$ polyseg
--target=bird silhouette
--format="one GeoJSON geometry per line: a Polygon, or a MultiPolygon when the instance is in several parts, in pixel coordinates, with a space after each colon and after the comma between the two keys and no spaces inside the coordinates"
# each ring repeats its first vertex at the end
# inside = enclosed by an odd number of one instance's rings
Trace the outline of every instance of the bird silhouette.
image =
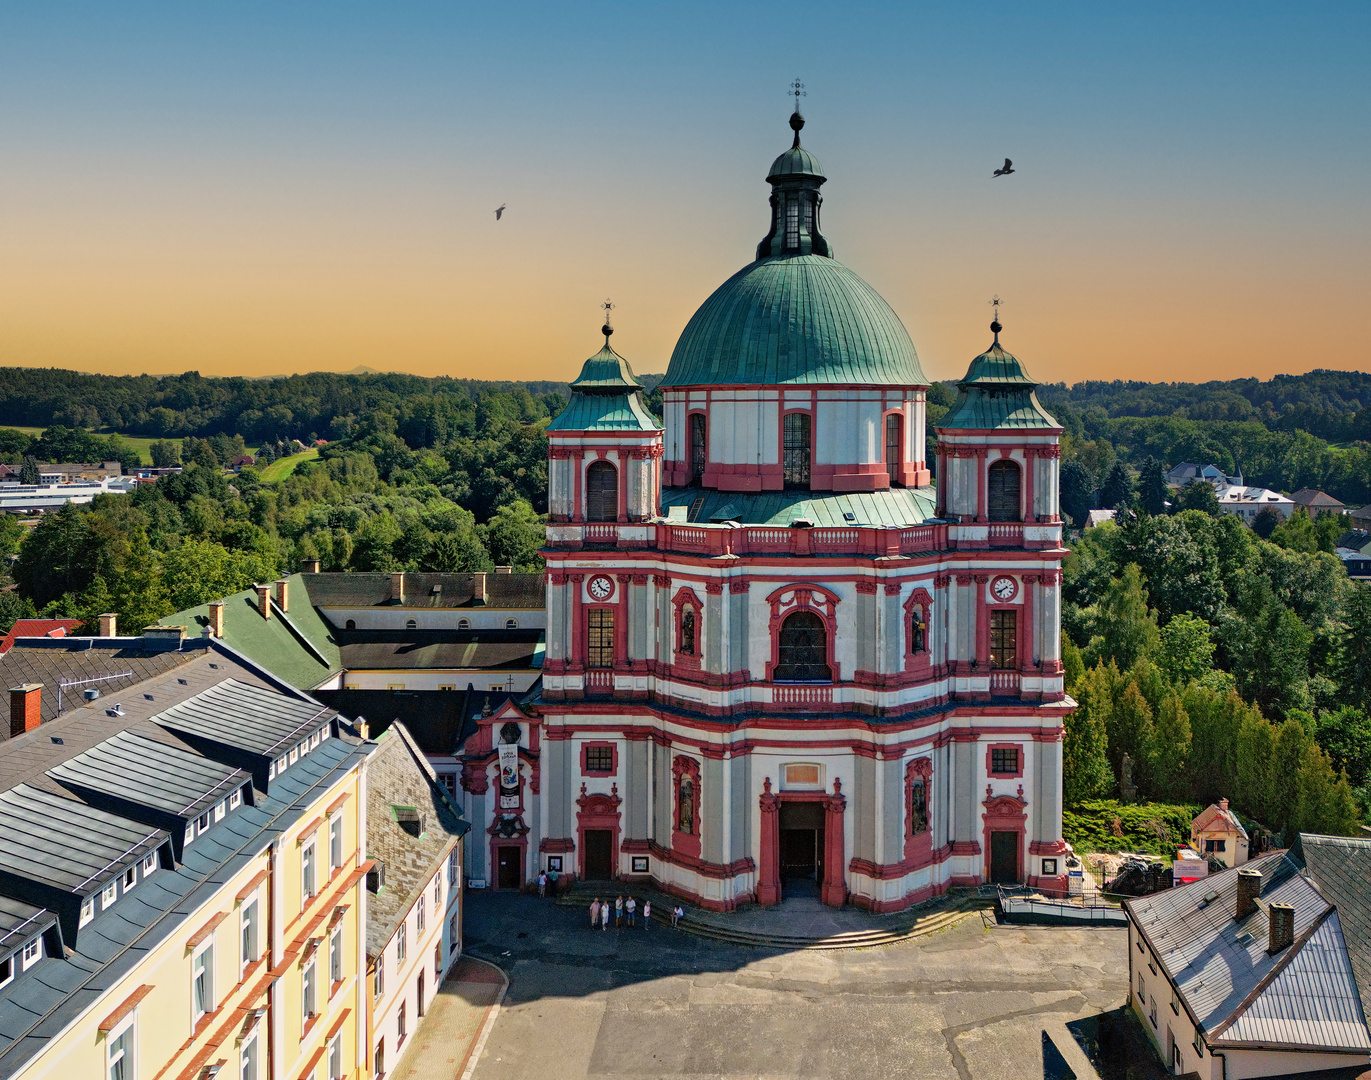
{"type": "Polygon", "coordinates": [[[497,221],[500,220],[503,212],[506,208],[506,204],[501,203],[503,204],[494,211],[495,216],[497,221]]]}
{"type": "Polygon", "coordinates": [[[1016,171],[1012,166],[1012,161],[1006,157],[1003,167],[994,171],[993,177],[1008,175],[1016,171]]]}

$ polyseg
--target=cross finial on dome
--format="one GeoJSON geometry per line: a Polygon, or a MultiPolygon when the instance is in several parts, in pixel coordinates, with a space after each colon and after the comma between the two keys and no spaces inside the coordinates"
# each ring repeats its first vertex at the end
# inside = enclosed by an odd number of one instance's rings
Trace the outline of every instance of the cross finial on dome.
{"type": "Polygon", "coordinates": [[[988,302],[994,307],[994,316],[990,327],[995,337],[995,344],[998,345],[998,334],[1003,328],[998,317],[998,313],[1001,301],[997,294],[988,302]]]}
{"type": "Polygon", "coordinates": [[[788,90],[795,98],[795,107],[789,122],[791,127],[795,134],[792,148],[798,148],[800,144],[800,131],[804,125],[804,119],[800,112],[799,105],[799,99],[803,96],[807,96],[802,82],[797,77],[790,85],[788,90]]]}
{"type": "Polygon", "coordinates": [[[602,327],[602,332],[606,338],[606,344],[613,332],[613,328],[611,322],[611,313],[615,306],[608,297],[604,303],[600,305],[605,312],[605,321],[602,327]]]}

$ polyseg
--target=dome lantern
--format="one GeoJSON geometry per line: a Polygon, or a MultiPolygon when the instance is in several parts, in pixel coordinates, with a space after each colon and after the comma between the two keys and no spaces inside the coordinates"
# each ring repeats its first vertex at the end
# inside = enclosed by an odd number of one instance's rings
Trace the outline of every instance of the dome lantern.
{"type": "Polygon", "coordinates": [[[797,109],[790,118],[789,124],[794,132],[793,146],[772,162],[767,178],[773,189],[770,200],[772,210],[771,231],[757,246],[758,260],[777,255],[816,255],[833,258],[831,248],[819,228],[820,209],[822,204],[819,188],[826,180],[819,160],[801,146],[800,133],[805,121],[797,109]]]}

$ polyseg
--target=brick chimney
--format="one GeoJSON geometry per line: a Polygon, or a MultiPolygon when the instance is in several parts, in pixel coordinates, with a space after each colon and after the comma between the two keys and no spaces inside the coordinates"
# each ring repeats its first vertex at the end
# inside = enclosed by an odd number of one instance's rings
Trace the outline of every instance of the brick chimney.
{"type": "Polygon", "coordinates": [[[1221,798],[1218,803],[1218,808],[1224,811],[1227,811],[1229,807],[1229,800],[1226,798],[1221,798]]]}
{"type": "Polygon", "coordinates": [[[405,584],[405,575],[402,570],[401,572],[395,572],[390,575],[391,579],[391,600],[396,603],[403,603],[405,598],[404,594],[405,584]]]}
{"type": "Polygon", "coordinates": [[[283,577],[279,579],[275,582],[275,599],[278,607],[284,612],[288,612],[288,595],[289,583],[288,579],[283,577]]]}
{"type": "Polygon", "coordinates": [[[301,572],[307,574],[316,574],[320,573],[320,566],[321,564],[319,559],[305,559],[302,563],[302,567],[301,572]]]}
{"type": "Polygon", "coordinates": [[[503,566],[495,566],[495,574],[513,574],[513,567],[509,565],[505,565],[503,566]]]}
{"type": "Polygon", "coordinates": [[[1237,876],[1237,887],[1235,920],[1240,921],[1251,915],[1256,909],[1256,900],[1260,893],[1262,882],[1261,872],[1253,869],[1239,869],[1237,876]]]}
{"type": "Polygon", "coordinates": [[[1273,903],[1268,906],[1269,926],[1269,935],[1268,954],[1274,954],[1288,947],[1293,943],[1294,933],[1294,914],[1293,905],[1285,903],[1273,903]]]}
{"type": "Polygon", "coordinates": [[[472,574],[473,580],[473,601],[479,604],[484,604],[487,598],[486,585],[487,576],[485,572],[476,572],[472,574]]]}
{"type": "Polygon", "coordinates": [[[213,602],[208,605],[209,628],[211,636],[222,639],[224,634],[224,616],[225,604],[223,600],[213,602]]]}
{"type": "Polygon", "coordinates": [[[99,624],[99,637],[117,637],[117,613],[103,613],[98,616],[99,624]]]}
{"type": "Polygon", "coordinates": [[[266,584],[254,585],[257,597],[257,605],[259,612],[264,619],[270,619],[270,600],[271,586],[266,584]]]}
{"type": "Polygon", "coordinates": [[[10,737],[14,738],[41,725],[41,697],[42,683],[17,686],[10,689],[11,716],[10,737]]]}

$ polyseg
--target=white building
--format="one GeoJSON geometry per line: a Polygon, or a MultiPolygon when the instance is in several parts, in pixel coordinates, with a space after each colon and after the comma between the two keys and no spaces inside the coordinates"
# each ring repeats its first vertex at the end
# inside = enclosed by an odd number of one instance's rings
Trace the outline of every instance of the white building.
{"type": "Polygon", "coordinates": [[[1275,509],[1285,519],[1289,519],[1294,512],[1295,504],[1292,499],[1277,492],[1263,487],[1223,484],[1215,488],[1221,512],[1240,516],[1249,527],[1263,508],[1275,509]]]}

